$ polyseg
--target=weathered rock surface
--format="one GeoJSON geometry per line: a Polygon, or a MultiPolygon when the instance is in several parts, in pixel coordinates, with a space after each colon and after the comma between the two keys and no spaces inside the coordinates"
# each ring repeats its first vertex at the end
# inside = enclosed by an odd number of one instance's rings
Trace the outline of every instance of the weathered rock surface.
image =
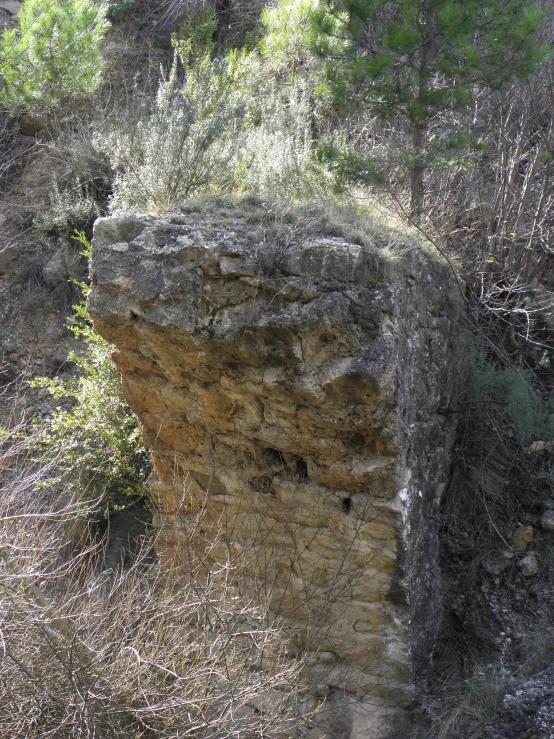
{"type": "Polygon", "coordinates": [[[525,577],[530,577],[534,576],[538,573],[540,568],[538,559],[534,552],[530,552],[524,557],[523,557],[519,563],[521,574],[525,577]]]}
{"type": "Polygon", "coordinates": [[[186,564],[192,544],[209,566],[241,560],[245,568],[244,597],[263,591],[275,612],[290,626],[297,647],[309,650],[307,674],[317,696],[327,699],[322,715],[329,737],[408,737],[416,684],[424,678],[440,617],[440,583],[437,562],[438,505],[447,477],[455,420],[449,409],[453,385],[452,346],[459,310],[459,293],[448,268],[411,245],[376,234],[362,245],[337,236],[322,236],[283,221],[277,232],[264,225],[264,213],[239,208],[161,218],[120,216],[97,221],[94,234],[89,308],[97,330],[113,344],[129,402],[138,415],[153,458],[152,496],[159,507],[157,548],[164,564],[186,564]],[[200,510],[204,517],[191,542],[191,525],[200,510]]]}

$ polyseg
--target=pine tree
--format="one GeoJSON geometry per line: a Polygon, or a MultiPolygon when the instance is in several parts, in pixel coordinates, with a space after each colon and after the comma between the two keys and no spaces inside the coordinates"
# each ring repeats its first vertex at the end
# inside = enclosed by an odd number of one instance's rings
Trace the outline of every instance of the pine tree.
{"type": "Polygon", "coordinates": [[[328,76],[337,99],[343,103],[369,106],[386,122],[401,120],[412,142],[409,160],[412,216],[417,220],[421,216],[424,199],[424,176],[428,163],[428,139],[431,126],[442,114],[460,111],[468,106],[472,90],[477,87],[498,90],[515,78],[527,78],[549,55],[549,48],[540,43],[540,29],[544,14],[538,5],[521,0],[321,0],[311,13],[315,34],[313,45],[317,52],[328,60],[328,76]]]}
{"type": "Polygon", "coordinates": [[[92,0],[25,0],[19,14],[19,26],[11,30],[5,29],[0,44],[0,74],[4,79],[4,85],[0,92],[0,98],[10,111],[44,112],[55,108],[69,99],[89,96],[101,82],[102,62],[100,44],[109,26],[106,16],[108,4],[92,0]]]}

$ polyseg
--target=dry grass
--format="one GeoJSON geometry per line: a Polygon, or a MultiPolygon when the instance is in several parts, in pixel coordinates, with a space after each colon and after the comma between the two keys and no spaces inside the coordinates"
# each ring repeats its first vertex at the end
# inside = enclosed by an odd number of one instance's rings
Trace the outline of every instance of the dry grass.
{"type": "Polygon", "coordinates": [[[3,435],[1,470],[4,482],[0,497],[0,735],[16,739],[45,739],[49,737],[206,737],[264,737],[279,734],[294,735],[306,716],[302,716],[302,694],[298,678],[301,661],[291,656],[281,631],[267,626],[261,602],[238,600],[234,586],[236,570],[224,563],[207,578],[195,578],[177,588],[167,573],[162,577],[150,554],[147,540],[131,567],[102,571],[102,546],[86,546],[86,524],[79,517],[79,501],[65,498],[62,491],[43,491],[43,496],[36,496],[36,482],[49,471],[30,463],[26,453],[28,440],[19,427],[3,435]]]}

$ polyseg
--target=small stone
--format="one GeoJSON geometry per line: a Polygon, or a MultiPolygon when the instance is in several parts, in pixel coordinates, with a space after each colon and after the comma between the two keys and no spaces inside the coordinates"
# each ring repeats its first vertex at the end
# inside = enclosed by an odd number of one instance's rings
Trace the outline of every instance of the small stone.
{"type": "Polygon", "coordinates": [[[518,553],[524,553],[532,541],[533,541],[534,533],[532,526],[518,526],[511,536],[511,540],[514,551],[518,553]]]}
{"type": "Polygon", "coordinates": [[[37,142],[35,137],[26,135],[20,134],[18,138],[19,142],[24,148],[28,149],[34,146],[37,142]]]}
{"type": "Polygon", "coordinates": [[[538,573],[539,569],[539,563],[536,555],[533,551],[521,559],[519,563],[521,574],[525,577],[530,577],[534,576],[538,573]]]}
{"type": "Polygon", "coordinates": [[[534,454],[543,454],[546,448],[546,443],[542,439],[538,441],[534,442],[530,445],[528,449],[529,453],[534,454]]]}
{"type": "Polygon", "coordinates": [[[548,509],[543,512],[540,523],[542,529],[549,531],[554,531],[554,509],[548,509]]]}
{"type": "Polygon", "coordinates": [[[6,353],[10,354],[14,352],[18,349],[18,345],[16,341],[13,339],[5,339],[2,343],[2,347],[6,353]]]}
{"type": "Polygon", "coordinates": [[[43,268],[43,277],[46,284],[51,287],[55,287],[61,283],[66,281],[69,275],[65,259],[62,253],[58,251],[43,268]]]}

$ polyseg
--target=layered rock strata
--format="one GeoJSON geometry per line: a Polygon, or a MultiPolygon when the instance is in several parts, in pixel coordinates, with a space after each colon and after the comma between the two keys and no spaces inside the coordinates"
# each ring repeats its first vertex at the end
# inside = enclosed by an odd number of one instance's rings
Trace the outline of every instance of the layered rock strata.
{"type": "Polygon", "coordinates": [[[302,215],[274,219],[269,229],[264,211],[237,206],[163,217],[121,216],[97,220],[94,233],[89,308],[97,331],[115,346],[114,359],[122,374],[126,396],[140,420],[153,459],[152,496],[159,508],[157,545],[163,564],[187,566],[193,549],[212,571],[240,566],[241,597],[264,596],[271,610],[289,630],[297,649],[308,651],[306,676],[315,696],[325,700],[321,721],[329,737],[410,737],[410,714],[418,681],[424,678],[440,616],[440,583],[437,564],[438,505],[447,477],[455,421],[450,409],[454,372],[452,347],[460,308],[460,293],[448,267],[410,244],[367,231],[357,244],[341,235],[322,235],[302,225],[302,215]]]}

